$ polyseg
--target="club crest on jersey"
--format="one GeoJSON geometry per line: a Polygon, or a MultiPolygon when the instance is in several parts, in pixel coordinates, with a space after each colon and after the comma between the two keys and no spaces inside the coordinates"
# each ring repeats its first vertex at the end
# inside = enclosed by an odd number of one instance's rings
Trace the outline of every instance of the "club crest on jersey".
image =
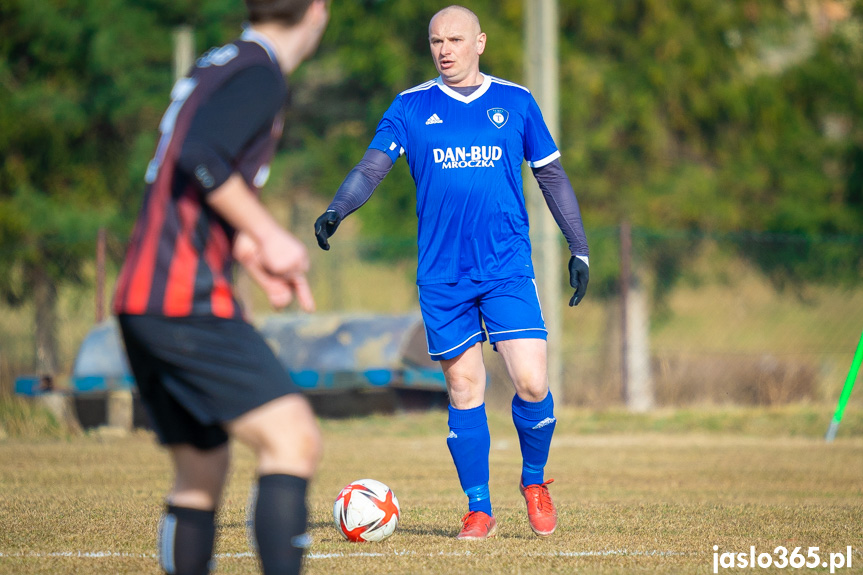
{"type": "Polygon", "coordinates": [[[492,108],[487,111],[487,114],[491,122],[499,129],[503,127],[507,122],[509,117],[509,113],[507,110],[500,108],[492,108]]]}

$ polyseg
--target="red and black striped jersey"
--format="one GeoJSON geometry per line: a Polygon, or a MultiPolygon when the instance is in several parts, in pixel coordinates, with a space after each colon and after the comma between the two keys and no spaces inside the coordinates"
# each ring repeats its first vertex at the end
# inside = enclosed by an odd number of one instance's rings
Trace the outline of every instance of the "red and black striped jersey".
{"type": "Polygon", "coordinates": [[[161,137],[154,157],[147,171],[145,196],[118,281],[113,306],[115,314],[178,316],[209,315],[227,318],[241,318],[242,311],[232,289],[232,246],[236,231],[206,203],[206,194],[223,183],[232,173],[239,173],[252,190],[257,191],[265,183],[282,127],[282,110],[287,94],[287,88],[273,51],[263,37],[248,29],[238,41],[212,50],[200,58],[187,76],[176,83],[171,93],[171,102],[160,123],[161,137]],[[218,137],[222,133],[240,133],[242,137],[235,145],[225,146],[217,142],[206,142],[206,147],[217,160],[213,175],[203,161],[197,168],[186,166],[180,155],[189,156],[187,139],[194,125],[197,131],[218,137]],[[225,92],[234,80],[251,70],[266,77],[270,89],[266,98],[235,90],[233,98],[220,98],[221,107],[228,106],[230,114],[207,108],[225,92]],[[252,116],[264,116],[260,126],[250,128],[244,116],[238,115],[247,106],[252,116]]]}

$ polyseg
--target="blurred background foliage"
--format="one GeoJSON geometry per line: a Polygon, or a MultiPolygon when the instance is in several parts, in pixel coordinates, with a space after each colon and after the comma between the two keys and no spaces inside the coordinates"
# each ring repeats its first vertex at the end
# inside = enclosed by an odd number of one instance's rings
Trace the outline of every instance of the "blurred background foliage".
{"type": "MultiPolygon", "coordinates": [[[[817,234],[861,234],[863,226],[863,7],[859,2],[737,0],[718,3],[711,0],[562,0],[559,4],[563,164],[574,182],[589,227],[615,226],[624,218],[641,228],[817,234]]],[[[138,206],[143,172],[155,142],[155,130],[172,83],[172,32],[180,23],[194,27],[197,52],[232,39],[244,17],[240,0],[49,0],[42,2],[2,0],[0,14],[0,241],[22,243],[21,260],[46,265],[59,259],[44,247],[88,235],[104,224],[127,230],[138,206]]],[[[366,0],[333,3],[331,23],[317,56],[292,77],[293,101],[284,142],[284,180],[274,184],[289,194],[310,189],[328,199],[368,145],[380,117],[396,93],[435,76],[427,45],[427,21],[443,3],[429,0],[366,0]]],[[[520,83],[523,77],[522,0],[470,2],[490,36],[482,70],[520,83]]],[[[415,230],[413,185],[402,161],[378,191],[378,198],[358,214],[367,237],[410,237],[415,230]]],[[[83,255],[72,250],[54,275],[58,279],[75,279],[83,255]]],[[[6,284],[4,292],[22,296],[6,284]]]]}
{"type": "MultiPolygon", "coordinates": [[[[863,3],[847,0],[560,0],[560,83],[562,160],[578,195],[592,248],[607,257],[591,259],[593,297],[615,297],[619,271],[616,228],[625,219],[633,225],[638,261],[660,307],[704,251],[718,245],[723,251],[714,262],[745,260],[777,288],[793,287],[800,294],[806,284],[855,285],[863,273],[863,3]]],[[[97,228],[107,227],[114,259],[120,258],[143,193],[143,174],[155,146],[158,123],[173,83],[173,31],[182,24],[193,27],[198,54],[237,36],[244,14],[242,0],[0,0],[0,295],[5,306],[35,305],[36,312],[55,307],[60,286],[90,282],[97,228]]],[[[305,241],[311,242],[311,224],[369,144],[379,119],[397,93],[436,76],[427,45],[427,20],[447,3],[429,0],[333,0],[330,24],[317,55],[290,78],[292,104],[267,198],[305,241]]],[[[349,221],[343,234],[356,233],[361,246],[358,256],[401,267],[415,256],[414,187],[405,162],[399,162],[370,202],[349,221]]],[[[523,0],[474,0],[466,4],[478,14],[489,39],[481,70],[517,82],[524,82],[523,0]]]]}

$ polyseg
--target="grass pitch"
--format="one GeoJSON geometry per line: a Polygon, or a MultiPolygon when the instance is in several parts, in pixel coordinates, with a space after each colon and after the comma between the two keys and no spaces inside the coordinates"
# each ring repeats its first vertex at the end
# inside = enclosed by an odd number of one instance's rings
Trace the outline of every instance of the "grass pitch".
{"type": "MultiPolygon", "coordinates": [[[[711,425],[702,427],[676,414],[666,419],[679,425],[658,425],[655,419],[636,428],[630,423],[617,432],[594,414],[562,409],[547,471],[559,513],[559,530],[550,538],[538,539],[530,532],[518,486],[520,459],[517,438],[507,414],[492,412],[491,491],[499,526],[497,538],[483,542],[458,542],[454,538],[466,507],[445,442],[447,414],[440,412],[323,421],[325,456],[310,493],[311,531],[314,542],[305,564],[308,574],[455,573],[713,573],[713,545],[721,551],[771,553],[777,547],[819,547],[822,556],[852,547],[852,568],[837,569],[836,573],[863,573],[863,437],[857,432],[826,445],[821,437],[783,433],[782,429],[800,429],[800,414],[752,412],[750,419],[773,422],[760,428],[718,425],[721,415],[705,414],[711,425]],[[332,501],[343,485],[368,476],[390,484],[400,500],[403,516],[394,537],[379,544],[351,544],[342,540],[332,524],[332,501]]],[[[162,498],[170,483],[169,461],[147,432],[125,436],[97,433],[70,439],[5,439],[0,448],[0,574],[123,573],[158,574],[154,539],[162,498]]],[[[251,453],[238,445],[220,523],[217,573],[257,573],[256,560],[250,555],[244,527],[245,504],[254,473],[251,453]]],[[[822,569],[718,570],[722,572],[830,572],[822,569]]],[[[727,421],[739,422],[740,411],[727,421]]]]}

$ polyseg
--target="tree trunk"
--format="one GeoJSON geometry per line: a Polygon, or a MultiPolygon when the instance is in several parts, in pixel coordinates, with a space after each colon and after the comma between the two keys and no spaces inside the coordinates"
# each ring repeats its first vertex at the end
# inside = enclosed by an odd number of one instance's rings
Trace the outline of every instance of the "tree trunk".
{"type": "Polygon", "coordinates": [[[55,283],[43,269],[36,265],[31,265],[27,271],[28,282],[32,290],[34,308],[36,365],[39,374],[55,377],[58,367],[57,318],[57,304],[58,296],[55,283]]]}

